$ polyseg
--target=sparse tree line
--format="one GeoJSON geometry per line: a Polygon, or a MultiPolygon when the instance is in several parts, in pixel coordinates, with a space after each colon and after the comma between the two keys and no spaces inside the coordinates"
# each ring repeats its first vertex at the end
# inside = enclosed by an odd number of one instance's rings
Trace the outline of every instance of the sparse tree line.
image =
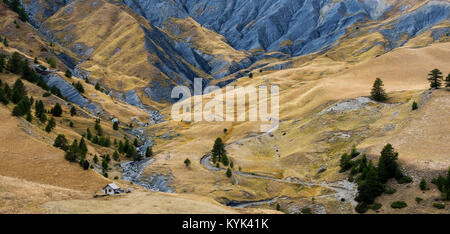
{"type": "Polygon", "coordinates": [[[3,0],[3,1],[10,9],[14,11],[19,15],[19,19],[24,22],[25,22],[28,20],[28,16],[20,1],[21,0],[3,0]]]}
{"type": "MultiPolygon", "coordinates": [[[[442,87],[442,86],[449,87],[450,87],[450,74],[448,74],[446,78],[443,77],[442,72],[438,69],[434,69],[428,74],[428,78],[427,78],[430,83],[430,88],[434,89],[438,89],[442,87]]],[[[383,87],[384,86],[383,82],[380,78],[376,78],[373,85],[371,92],[371,98],[376,101],[383,102],[387,100],[388,100],[388,96],[386,92],[383,87]]],[[[412,109],[415,110],[418,108],[417,102],[414,101],[413,104],[412,109]]]]}
{"type": "Polygon", "coordinates": [[[358,185],[358,194],[355,199],[358,203],[355,210],[360,213],[364,213],[369,209],[373,209],[375,210],[381,208],[380,204],[374,202],[376,198],[389,190],[385,185],[389,179],[395,178],[399,184],[411,183],[412,179],[402,173],[397,162],[398,158],[398,153],[394,151],[394,149],[391,144],[387,144],[382,150],[377,167],[372,161],[367,159],[366,155],[363,155],[359,158],[355,160],[360,154],[354,146],[350,154],[345,153],[341,156],[340,165],[341,169],[340,172],[344,172],[350,170],[350,174],[349,181],[355,181],[358,185]]]}
{"type": "MultiPolygon", "coordinates": [[[[376,198],[384,193],[389,194],[396,193],[395,189],[390,188],[385,184],[391,179],[395,179],[400,184],[411,183],[412,179],[401,172],[398,162],[398,154],[394,149],[391,144],[387,144],[383,149],[379,158],[377,167],[372,161],[367,159],[366,155],[361,156],[354,146],[350,153],[345,153],[341,156],[340,165],[340,172],[342,173],[350,170],[349,181],[358,183],[358,193],[355,199],[358,203],[355,210],[360,213],[364,213],[369,209],[377,210],[382,207],[380,203],[375,203],[376,198]]],[[[450,200],[450,167],[446,177],[442,175],[432,180],[432,183],[436,185],[442,194],[442,200],[450,200]]],[[[391,208],[400,209],[405,207],[408,205],[403,201],[396,201],[391,204],[391,208]]],[[[423,178],[419,184],[419,188],[423,191],[428,189],[426,181],[423,178]]],[[[415,198],[418,203],[423,199],[419,198],[415,198]]],[[[439,204],[433,206],[440,206],[439,204]]]]}

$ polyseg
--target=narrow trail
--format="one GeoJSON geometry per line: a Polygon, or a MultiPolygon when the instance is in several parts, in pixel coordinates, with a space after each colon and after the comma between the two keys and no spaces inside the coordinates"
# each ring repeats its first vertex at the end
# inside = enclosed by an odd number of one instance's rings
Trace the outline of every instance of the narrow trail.
{"type": "MultiPolygon", "coordinates": [[[[330,194],[319,196],[317,197],[324,197],[335,196],[339,200],[351,201],[352,205],[356,205],[354,199],[357,193],[357,189],[355,184],[345,180],[328,183],[324,181],[319,183],[313,182],[308,182],[302,181],[297,178],[288,177],[282,179],[270,176],[244,172],[232,170],[233,174],[248,178],[262,179],[274,181],[282,183],[292,184],[306,186],[310,187],[315,186],[323,187],[331,190],[335,192],[334,194],[330,194]]],[[[244,207],[253,205],[264,204],[270,204],[274,202],[277,198],[272,198],[267,200],[257,201],[246,201],[240,202],[232,201],[227,205],[235,207],[244,207]]],[[[215,172],[224,171],[227,169],[223,168],[218,168],[211,164],[211,153],[209,153],[200,158],[200,164],[204,166],[207,170],[215,172]]],[[[227,144],[225,147],[226,148],[231,145],[236,144],[241,144],[242,146],[243,142],[269,134],[277,129],[278,125],[266,132],[227,144]]]]}

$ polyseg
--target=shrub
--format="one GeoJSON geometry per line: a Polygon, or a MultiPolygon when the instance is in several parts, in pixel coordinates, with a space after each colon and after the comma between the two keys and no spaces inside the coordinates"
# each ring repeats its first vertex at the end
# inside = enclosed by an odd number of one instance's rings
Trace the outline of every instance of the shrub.
{"type": "Polygon", "coordinates": [[[230,178],[232,176],[232,172],[230,168],[227,168],[226,175],[226,176],[230,178]]]}
{"type": "Polygon", "coordinates": [[[384,193],[387,194],[389,194],[390,195],[395,193],[396,191],[396,189],[394,188],[387,187],[384,193]]]}
{"type": "Polygon", "coordinates": [[[445,204],[441,203],[433,203],[433,207],[437,208],[438,209],[444,209],[445,208],[445,204]]]}
{"type": "Polygon", "coordinates": [[[422,178],[421,182],[420,182],[419,186],[422,191],[427,190],[427,184],[425,180],[425,179],[422,178]]]}
{"type": "Polygon", "coordinates": [[[416,101],[414,101],[412,105],[412,110],[417,110],[418,109],[418,105],[416,101]]]}
{"type": "Polygon", "coordinates": [[[379,203],[375,203],[367,206],[369,207],[367,208],[374,210],[374,211],[379,210],[382,206],[383,205],[379,203]]]}
{"type": "Polygon", "coordinates": [[[360,204],[359,202],[355,208],[355,211],[362,214],[363,213],[367,212],[368,208],[369,209],[368,205],[364,202],[361,202],[360,204]]]}
{"type": "Polygon", "coordinates": [[[190,166],[191,162],[187,157],[184,161],[185,166],[188,167],[190,166]]]}
{"type": "Polygon", "coordinates": [[[67,69],[65,73],[65,76],[69,78],[73,77],[72,76],[72,75],[71,71],[67,69]]]}
{"type": "Polygon", "coordinates": [[[392,208],[397,209],[401,209],[407,207],[407,203],[403,201],[396,201],[392,203],[391,206],[392,208]]]}
{"type": "Polygon", "coordinates": [[[418,204],[422,201],[423,201],[423,199],[419,197],[416,197],[415,200],[418,204]]]}
{"type": "Polygon", "coordinates": [[[403,177],[397,178],[396,179],[399,184],[403,184],[410,183],[413,181],[411,177],[405,176],[401,176],[403,177]]]}
{"type": "Polygon", "coordinates": [[[312,212],[311,208],[307,207],[303,207],[305,208],[302,208],[301,213],[304,214],[312,214],[312,212]]]}

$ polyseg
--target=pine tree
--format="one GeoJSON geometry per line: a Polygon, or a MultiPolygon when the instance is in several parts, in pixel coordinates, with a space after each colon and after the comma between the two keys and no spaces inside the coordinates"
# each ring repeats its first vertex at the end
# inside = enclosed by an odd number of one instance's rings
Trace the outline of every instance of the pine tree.
{"type": "Polygon", "coordinates": [[[145,154],[146,157],[149,158],[147,157],[152,157],[153,155],[152,147],[150,146],[148,147],[147,148],[145,154]]]}
{"type": "Polygon", "coordinates": [[[113,155],[113,159],[116,161],[120,161],[120,157],[118,152],[116,151],[114,151],[113,155]]]}
{"type": "Polygon", "coordinates": [[[99,136],[103,135],[103,131],[101,126],[100,123],[100,119],[96,119],[95,124],[95,126],[94,127],[97,132],[97,133],[99,136]]]}
{"type": "Polygon", "coordinates": [[[428,79],[430,82],[430,87],[435,89],[439,89],[441,87],[442,83],[443,75],[442,77],[442,72],[438,69],[433,69],[428,75],[428,79]]]}
{"type": "Polygon", "coordinates": [[[4,67],[5,69],[6,63],[5,61],[6,57],[6,56],[2,54],[0,54],[0,73],[3,72],[4,67]]]}
{"type": "Polygon", "coordinates": [[[375,83],[374,81],[373,87],[371,92],[371,96],[373,100],[381,102],[387,100],[387,95],[384,89],[383,88],[384,85],[381,79],[380,78],[376,78],[375,83]]]}
{"type": "Polygon", "coordinates": [[[88,151],[87,146],[83,137],[80,141],[80,142],[78,147],[82,155],[84,156],[86,155],[88,151]]]}
{"type": "Polygon", "coordinates": [[[217,161],[221,162],[222,160],[223,155],[227,154],[226,153],[225,146],[221,138],[217,138],[215,141],[212,151],[212,157],[213,163],[216,163],[217,161]]]}
{"type": "Polygon", "coordinates": [[[65,76],[69,78],[73,77],[72,76],[72,75],[71,71],[67,69],[65,73],[65,76]]]}
{"type": "Polygon", "coordinates": [[[118,121],[117,121],[113,123],[113,128],[115,131],[119,130],[119,125],[118,121]]]}
{"type": "Polygon", "coordinates": [[[398,176],[399,169],[397,161],[398,159],[398,153],[394,151],[394,149],[391,144],[387,144],[383,149],[381,152],[381,155],[379,161],[378,168],[378,172],[380,179],[381,183],[386,183],[388,179],[398,176]]]}
{"type": "Polygon", "coordinates": [[[27,97],[23,97],[17,104],[14,108],[12,113],[14,117],[15,116],[22,116],[30,112],[31,111],[30,109],[31,105],[28,98],[27,97]]]}
{"type": "Polygon", "coordinates": [[[422,191],[427,190],[427,184],[424,178],[423,177],[419,185],[419,186],[422,191]]]}
{"type": "Polygon", "coordinates": [[[9,101],[6,94],[5,95],[4,89],[0,88],[0,103],[1,101],[4,105],[8,105],[9,103],[9,101]]]}
{"type": "Polygon", "coordinates": [[[18,52],[14,52],[9,59],[7,65],[7,70],[15,74],[21,74],[22,72],[22,65],[23,63],[19,53],[18,52]]]}
{"type": "Polygon", "coordinates": [[[232,176],[232,172],[230,168],[227,168],[226,175],[226,176],[230,178],[232,176]]]}
{"type": "Polygon", "coordinates": [[[62,109],[59,103],[56,103],[54,107],[51,110],[52,115],[56,117],[61,117],[62,113],[62,109]]]}
{"type": "Polygon", "coordinates": [[[190,158],[186,158],[184,161],[185,166],[188,167],[190,166],[191,162],[189,159],[190,158]]]}
{"type": "Polygon", "coordinates": [[[15,83],[14,84],[11,97],[11,101],[16,104],[24,97],[27,95],[26,89],[23,83],[20,79],[17,79],[15,83]]]}
{"type": "Polygon", "coordinates": [[[59,134],[55,140],[53,146],[54,146],[63,150],[67,150],[68,146],[68,142],[64,135],[63,134],[59,134]]]}
{"type": "Polygon", "coordinates": [[[98,163],[98,159],[97,155],[94,155],[93,159],[94,163],[98,163]]]}
{"type": "Polygon", "coordinates": [[[76,115],[76,110],[74,106],[72,106],[70,110],[70,113],[72,117],[76,115]]]}
{"type": "Polygon", "coordinates": [[[417,110],[418,109],[418,105],[416,101],[414,101],[412,105],[412,110],[417,110]]]}
{"type": "Polygon", "coordinates": [[[88,140],[91,140],[92,138],[92,134],[89,128],[87,128],[87,135],[86,135],[88,140]]]}
{"type": "Polygon", "coordinates": [[[45,129],[46,132],[49,133],[53,130],[56,125],[56,122],[54,118],[52,117],[49,121],[45,129]]]}

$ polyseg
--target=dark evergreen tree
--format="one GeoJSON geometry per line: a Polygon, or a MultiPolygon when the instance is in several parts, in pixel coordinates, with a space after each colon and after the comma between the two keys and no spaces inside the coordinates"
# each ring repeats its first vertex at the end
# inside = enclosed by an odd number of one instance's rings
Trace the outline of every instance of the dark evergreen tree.
{"type": "Polygon", "coordinates": [[[89,128],[87,128],[87,135],[86,136],[88,140],[91,140],[92,138],[92,134],[89,128]]]}
{"type": "Polygon", "coordinates": [[[27,97],[23,97],[19,102],[14,108],[12,114],[15,116],[22,116],[30,112],[30,108],[31,106],[28,98],[27,97]]]}
{"type": "Polygon", "coordinates": [[[71,116],[75,116],[76,114],[76,109],[73,105],[70,110],[70,112],[71,116]]]}
{"type": "Polygon", "coordinates": [[[6,65],[6,60],[5,62],[6,56],[4,54],[0,54],[0,73],[3,72],[4,69],[6,65]]]}
{"type": "Polygon", "coordinates": [[[64,99],[64,97],[61,92],[60,89],[55,86],[52,86],[50,90],[51,93],[56,96],[60,98],[64,99]]]}
{"type": "Polygon", "coordinates": [[[103,136],[103,131],[101,126],[100,123],[100,119],[96,119],[95,124],[95,126],[94,127],[97,132],[97,135],[101,136],[102,134],[103,136]]]}
{"type": "Polygon", "coordinates": [[[11,96],[11,101],[15,104],[17,104],[21,99],[27,95],[26,89],[23,83],[20,79],[17,79],[15,83],[14,84],[11,96]]]}
{"type": "Polygon", "coordinates": [[[113,128],[115,131],[119,130],[119,125],[118,121],[117,121],[113,123],[113,128]]]}
{"type": "Polygon", "coordinates": [[[383,183],[386,183],[388,179],[396,177],[398,177],[399,168],[397,163],[398,157],[398,153],[394,151],[394,149],[391,144],[387,144],[383,149],[381,152],[381,155],[379,160],[378,169],[380,181],[383,183]]]}
{"type": "Polygon", "coordinates": [[[51,110],[51,114],[56,117],[61,117],[62,113],[63,112],[61,107],[59,103],[56,103],[54,107],[51,110]]]}
{"type": "Polygon", "coordinates": [[[87,146],[83,137],[80,141],[78,148],[79,148],[81,154],[84,156],[86,155],[88,151],[87,146]]]}
{"type": "Polygon", "coordinates": [[[65,73],[65,76],[69,78],[73,77],[72,76],[72,75],[71,71],[67,69],[65,73]]]}
{"type": "Polygon", "coordinates": [[[49,120],[45,129],[46,132],[49,133],[56,127],[56,122],[54,118],[52,116],[50,120],[49,120]]]}
{"type": "Polygon", "coordinates": [[[226,176],[230,178],[232,176],[232,172],[230,168],[227,168],[226,175],[226,176]]]}
{"type": "Polygon", "coordinates": [[[191,162],[189,159],[190,158],[186,158],[184,161],[185,166],[188,167],[190,166],[191,162]]]}
{"type": "Polygon", "coordinates": [[[150,146],[146,148],[145,156],[148,158],[148,157],[152,157],[153,155],[152,146],[150,146]]]}
{"type": "Polygon", "coordinates": [[[120,157],[118,152],[116,151],[114,151],[113,155],[113,159],[116,161],[120,161],[120,157]]]}
{"type": "Polygon", "coordinates": [[[4,89],[0,88],[0,103],[1,101],[4,105],[8,105],[9,103],[9,101],[6,94],[5,95],[4,89]]]}
{"type": "Polygon", "coordinates": [[[427,190],[427,184],[424,178],[423,177],[419,185],[419,186],[422,191],[427,190]]]}
{"type": "Polygon", "coordinates": [[[387,100],[387,95],[384,89],[383,88],[384,85],[381,79],[380,78],[376,78],[375,83],[374,81],[373,87],[371,92],[371,96],[373,100],[382,102],[387,100]]]}
{"type": "Polygon", "coordinates": [[[64,135],[63,134],[59,134],[55,140],[53,146],[54,146],[63,150],[67,150],[68,146],[68,142],[64,135]]]}
{"type": "Polygon", "coordinates": [[[430,82],[430,87],[435,89],[439,89],[441,87],[442,83],[443,75],[442,77],[442,72],[438,69],[433,69],[428,75],[428,79],[430,82]]]}
{"type": "Polygon", "coordinates": [[[215,141],[212,151],[212,157],[213,163],[216,163],[217,161],[221,162],[222,160],[222,156],[226,154],[225,146],[221,138],[217,138],[215,141]]]}
{"type": "Polygon", "coordinates": [[[418,109],[418,105],[416,101],[414,101],[412,105],[412,110],[417,110],[418,109]]]}
{"type": "Polygon", "coordinates": [[[23,63],[20,55],[18,52],[14,52],[9,59],[7,65],[7,70],[15,74],[20,74],[22,73],[23,63]]]}

